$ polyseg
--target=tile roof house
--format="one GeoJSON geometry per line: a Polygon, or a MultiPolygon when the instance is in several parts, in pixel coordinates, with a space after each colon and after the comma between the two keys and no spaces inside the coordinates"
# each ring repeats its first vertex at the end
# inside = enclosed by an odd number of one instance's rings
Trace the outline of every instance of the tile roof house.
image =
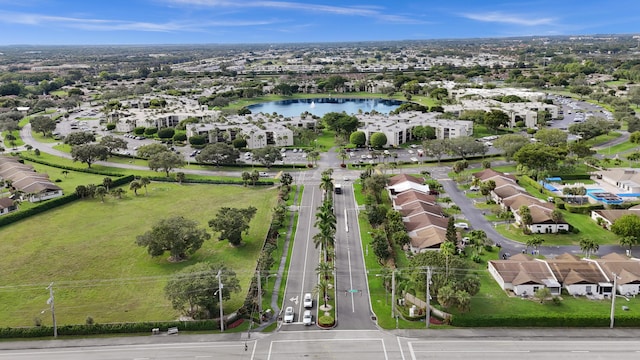
{"type": "Polygon", "coordinates": [[[605,276],[613,283],[613,276],[619,276],[616,280],[617,289],[616,290],[619,294],[634,296],[640,293],[640,259],[630,258],[621,254],[612,253],[597,259],[587,259],[585,260],[595,262],[602,270],[605,276]]]}
{"type": "Polygon", "coordinates": [[[520,209],[523,205],[529,208],[532,220],[532,224],[528,226],[529,230],[533,233],[556,233],[559,231],[569,231],[569,224],[564,220],[558,221],[556,224],[551,215],[555,209],[554,205],[543,201],[532,196],[527,193],[520,193],[504,199],[502,205],[507,209],[513,212],[516,223],[521,223],[520,209]]]}
{"type": "Polygon", "coordinates": [[[13,199],[12,199],[8,197],[3,197],[5,198],[0,198],[0,215],[4,215],[17,210],[18,208],[13,199]]]}
{"type": "Polygon", "coordinates": [[[640,216],[640,205],[637,205],[625,210],[621,209],[603,210],[595,210],[591,211],[591,218],[595,221],[600,224],[607,229],[611,230],[611,227],[616,220],[625,215],[635,215],[640,216]]]}
{"type": "Polygon", "coordinates": [[[400,174],[390,178],[387,187],[391,196],[393,196],[409,190],[413,190],[418,191],[425,194],[429,194],[430,190],[428,185],[424,185],[424,181],[423,180],[413,176],[404,174],[400,174]]]}
{"type": "Polygon", "coordinates": [[[564,254],[552,259],[545,260],[558,280],[567,291],[569,295],[584,296],[589,296],[600,299],[611,295],[613,285],[597,265],[593,262],[582,260],[574,255],[568,254],[564,254]]]}
{"type": "Polygon", "coordinates": [[[35,172],[32,166],[21,163],[19,159],[15,158],[0,156],[0,177],[4,180],[10,180],[13,191],[21,192],[20,198],[32,202],[37,202],[53,198],[59,197],[63,195],[63,190],[48,179],[48,175],[35,172]]]}
{"type": "Polygon", "coordinates": [[[432,195],[428,195],[420,192],[412,191],[408,191],[395,195],[392,199],[394,209],[401,209],[413,203],[420,202],[433,205],[436,205],[437,203],[436,197],[432,195]]]}
{"type": "Polygon", "coordinates": [[[597,175],[601,177],[603,181],[618,188],[622,191],[629,193],[640,193],[640,172],[636,169],[612,168],[612,169],[597,171],[597,175]]]}
{"type": "Polygon", "coordinates": [[[517,181],[515,176],[510,174],[506,174],[502,172],[489,168],[488,168],[481,171],[473,173],[473,176],[480,179],[481,181],[494,180],[497,178],[504,178],[509,179],[514,183],[518,182],[517,181]]]}
{"type": "Polygon", "coordinates": [[[559,295],[561,291],[561,286],[551,270],[545,262],[536,260],[526,255],[522,255],[517,257],[512,257],[506,260],[492,260],[488,262],[488,269],[490,273],[503,290],[511,290],[516,295],[525,297],[534,295],[538,290],[546,287],[550,290],[552,295],[559,295]]]}

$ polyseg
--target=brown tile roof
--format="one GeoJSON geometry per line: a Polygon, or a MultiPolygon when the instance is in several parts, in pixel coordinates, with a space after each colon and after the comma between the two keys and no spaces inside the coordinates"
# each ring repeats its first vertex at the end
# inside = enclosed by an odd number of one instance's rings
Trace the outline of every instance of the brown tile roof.
{"type": "Polygon", "coordinates": [[[442,229],[437,227],[429,227],[431,228],[424,229],[417,232],[415,236],[411,236],[411,246],[418,249],[435,248],[439,248],[440,244],[446,241],[446,229],[442,229]]]}
{"type": "Polygon", "coordinates": [[[640,261],[632,260],[621,254],[609,254],[598,259],[589,260],[598,263],[607,277],[609,277],[610,281],[613,281],[613,274],[615,273],[622,278],[617,280],[619,284],[640,283],[640,261]]]}
{"type": "Polygon", "coordinates": [[[427,203],[432,204],[437,204],[436,197],[433,195],[429,195],[416,191],[407,191],[397,195],[393,200],[394,206],[398,207],[402,207],[411,203],[418,201],[427,203]]]}
{"type": "Polygon", "coordinates": [[[440,206],[436,205],[429,204],[422,202],[414,202],[405,206],[399,211],[403,217],[412,217],[423,213],[427,213],[443,217],[444,215],[440,206]]]}
{"type": "Polygon", "coordinates": [[[544,263],[540,261],[531,260],[527,261],[513,260],[512,256],[509,260],[492,260],[490,262],[506,283],[510,283],[514,285],[519,285],[529,283],[544,284],[544,280],[553,279],[553,275],[544,263]]]}
{"type": "Polygon", "coordinates": [[[57,191],[62,189],[56,185],[50,182],[39,181],[37,182],[33,182],[23,187],[22,187],[21,191],[27,194],[35,194],[40,193],[44,191],[57,191]]]}
{"type": "Polygon", "coordinates": [[[420,185],[424,184],[424,180],[410,175],[404,174],[399,174],[389,178],[388,182],[388,186],[392,186],[406,181],[413,182],[420,185]]]}
{"type": "Polygon", "coordinates": [[[483,181],[485,181],[495,177],[503,177],[509,179],[510,179],[515,183],[517,178],[513,175],[507,174],[489,168],[475,173],[474,172],[473,176],[479,178],[483,181]]]}
{"type": "Polygon", "coordinates": [[[440,227],[441,228],[446,229],[448,224],[448,218],[437,217],[437,216],[426,214],[420,214],[422,215],[417,215],[411,218],[411,220],[405,223],[405,227],[407,232],[411,232],[416,231],[432,226],[440,227]]]}
{"type": "MultiPolygon", "coordinates": [[[[556,223],[552,219],[551,214],[554,209],[553,206],[549,207],[544,205],[544,204],[538,204],[530,205],[529,207],[533,223],[533,224],[548,223],[556,223]]],[[[558,223],[562,224],[566,224],[567,222],[563,220],[558,223]]]]}
{"type": "Polygon", "coordinates": [[[626,210],[618,209],[616,210],[594,210],[595,212],[596,213],[606,219],[612,223],[614,223],[616,220],[625,215],[629,215],[630,214],[640,216],[640,212],[637,210],[626,210]]]}
{"type": "Polygon", "coordinates": [[[546,260],[546,261],[559,282],[568,285],[583,283],[595,284],[609,281],[607,279],[595,263],[574,258],[570,255],[563,258],[558,257],[546,260]]]}
{"type": "Polygon", "coordinates": [[[518,194],[511,197],[503,201],[504,205],[512,209],[517,210],[523,205],[528,206],[534,204],[541,203],[541,201],[525,192],[524,194],[518,194]]]}
{"type": "Polygon", "coordinates": [[[0,198],[0,209],[2,209],[14,206],[14,200],[8,197],[2,197],[4,198],[0,198]]]}
{"type": "Polygon", "coordinates": [[[514,185],[510,185],[512,186],[503,186],[499,188],[494,189],[493,193],[494,192],[498,198],[503,199],[510,197],[517,194],[526,194],[526,191],[520,189],[514,185]]]}

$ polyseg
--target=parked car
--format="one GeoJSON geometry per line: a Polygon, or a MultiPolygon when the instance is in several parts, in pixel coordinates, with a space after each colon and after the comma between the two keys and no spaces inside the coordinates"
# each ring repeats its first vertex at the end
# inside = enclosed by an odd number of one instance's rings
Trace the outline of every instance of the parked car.
{"type": "Polygon", "coordinates": [[[283,316],[284,323],[292,323],[294,319],[294,314],[293,307],[290,306],[285,309],[284,318],[283,316]]]}
{"type": "Polygon", "coordinates": [[[466,230],[469,229],[469,225],[467,223],[461,222],[459,222],[454,224],[454,227],[464,229],[466,230]]]}
{"type": "Polygon", "coordinates": [[[312,325],[313,321],[313,315],[312,315],[310,310],[306,310],[303,315],[303,324],[306,326],[312,325]]]}
{"type": "Polygon", "coordinates": [[[262,177],[269,177],[270,175],[266,172],[259,172],[259,176],[262,177]]]}
{"type": "Polygon", "coordinates": [[[304,295],[303,306],[306,308],[312,308],[313,306],[313,301],[311,293],[307,293],[304,295]]]}

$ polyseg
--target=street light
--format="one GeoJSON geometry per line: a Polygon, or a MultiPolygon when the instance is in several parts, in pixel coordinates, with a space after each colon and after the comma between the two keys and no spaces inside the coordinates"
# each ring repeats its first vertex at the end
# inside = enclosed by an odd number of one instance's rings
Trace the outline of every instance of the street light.
{"type": "Polygon", "coordinates": [[[613,273],[614,281],[613,283],[612,296],[610,315],[610,329],[613,329],[614,325],[615,307],[615,298],[618,297],[624,298],[627,302],[631,301],[625,296],[621,295],[617,295],[617,279],[620,278],[616,273],[613,273]]]}
{"type": "Polygon", "coordinates": [[[220,318],[220,326],[221,332],[224,332],[224,328],[223,309],[223,298],[222,293],[223,285],[221,279],[221,270],[218,270],[218,273],[216,277],[218,278],[218,285],[219,285],[218,289],[214,294],[214,295],[218,294],[219,298],[220,318]]]}

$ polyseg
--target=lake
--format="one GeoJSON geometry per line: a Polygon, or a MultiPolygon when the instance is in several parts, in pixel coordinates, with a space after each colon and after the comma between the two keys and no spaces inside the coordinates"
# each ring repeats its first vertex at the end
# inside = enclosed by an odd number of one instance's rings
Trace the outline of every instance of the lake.
{"type": "Polygon", "coordinates": [[[387,114],[401,105],[404,101],[383,99],[363,99],[341,98],[315,98],[313,99],[296,99],[268,102],[251,105],[246,107],[253,113],[271,113],[275,112],[286,117],[290,117],[299,116],[306,111],[310,113],[321,117],[325,114],[331,112],[344,112],[351,115],[359,113],[360,109],[363,113],[376,110],[377,112],[387,114]]]}

